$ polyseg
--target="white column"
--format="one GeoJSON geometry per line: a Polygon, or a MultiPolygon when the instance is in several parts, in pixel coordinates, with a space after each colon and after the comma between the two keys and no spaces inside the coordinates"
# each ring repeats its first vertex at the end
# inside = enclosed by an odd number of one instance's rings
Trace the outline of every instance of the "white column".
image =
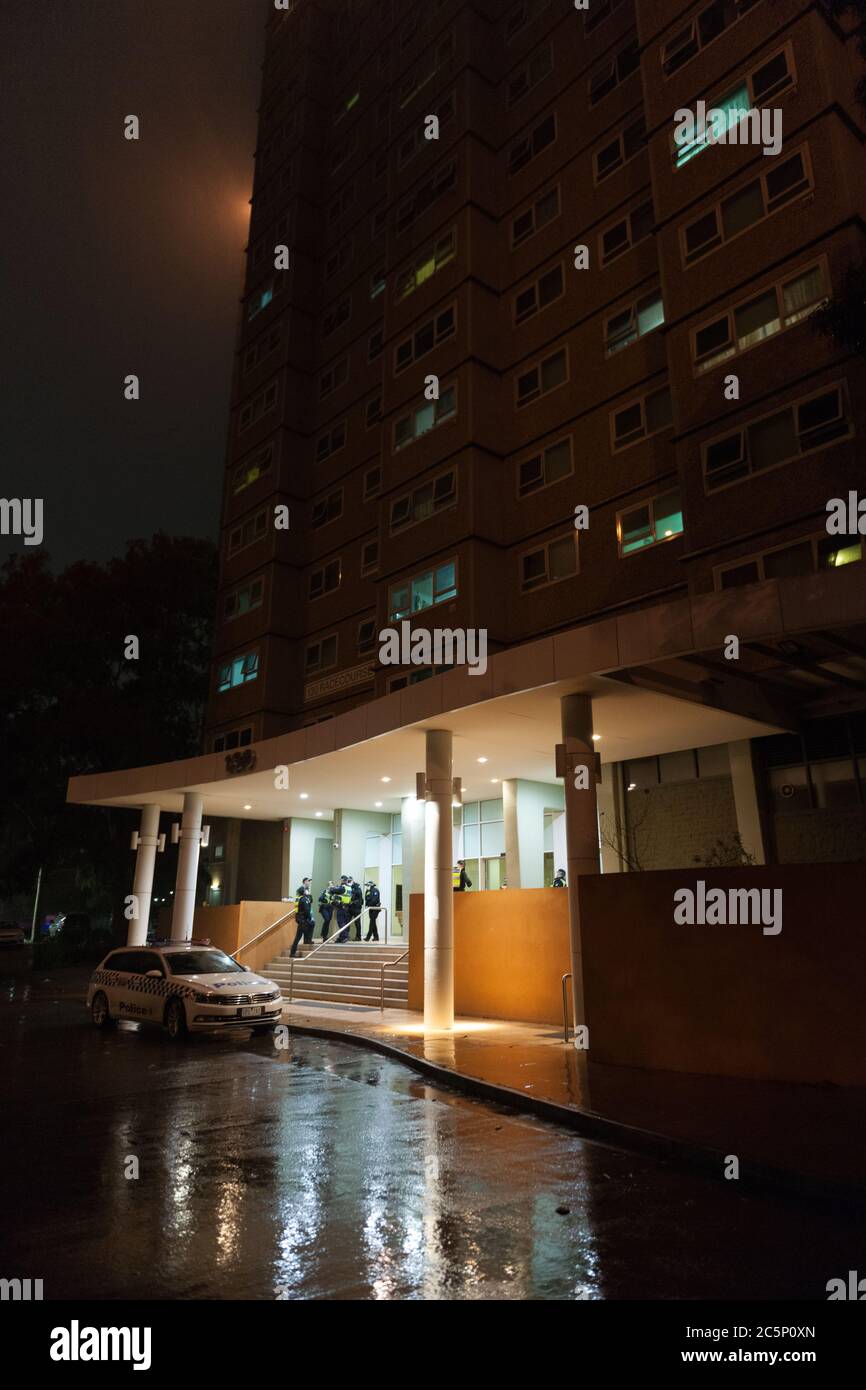
{"type": "Polygon", "coordinates": [[[408,796],[401,803],[402,885],[404,939],[408,940],[411,928],[410,911],[411,894],[424,893],[424,823],[425,803],[417,800],[415,796],[408,796]]]}
{"type": "Polygon", "coordinates": [[[200,848],[203,801],[201,794],[186,792],[184,798],[171,933],[171,941],[185,941],[192,939],[193,923],[197,892],[197,877],[200,848]]]}
{"type": "Polygon", "coordinates": [[[762,822],[752,759],[751,744],[748,739],[729,743],[728,748],[738,830],[744,849],[753,856],[756,864],[763,865],[767,862],[762,822]]]}
{"type": "Polygon", "coordinates": [[[579,897],[579,883],[582,875],[599,873],[600,868],[595,771],[595,752],[592,737],[593,722],[591,697],[585,695],[569,695],[561,699],[561,713],[563,741],[566,751],[565,801],[572,988],[575,1026],[586,1024],[583,984],[581,928],[579,897]],[[583,767],[588,768],[587,787],[575,787],[575,771],[583,767]]]}
{"type": "Polygon", "coordinates": [[[505,779],[502,783],[505,853],[505,877],[509,889],[517,889],[521,887],[521,872],[518,809],[518,788],[516,779],[505,779]]]}
{"type": "Polygon", "coordinates": [[[392,833],[379,835],[378,884],[382,906],[387,910],[387,914],[380,913],[378,920],[378,927],[380,940],[385,941],[385,933],[382,928],[387,924],[388,937],[390,937],[392,926],[392,916],[391,909],[393,892],[392,891],[392,856],[393,850],[392,833]]]}
{"type": "Polygon", "coordinates": [[[159,829],[160,807],[154,804],[142,806],[133,888],[133,895],[135,899],[136,916],[129,921],[127,946],[145,945],[151,909],[152,893],[159,829]]]}
{"type": "Polygon", "coordinates": [[[424,966],[424,1029],[451,1030],[454,1019],[452,845],[452,733],[447,730],[427,730],[426,735],[426,772],[424,906],[425,915],[424,966]]]}

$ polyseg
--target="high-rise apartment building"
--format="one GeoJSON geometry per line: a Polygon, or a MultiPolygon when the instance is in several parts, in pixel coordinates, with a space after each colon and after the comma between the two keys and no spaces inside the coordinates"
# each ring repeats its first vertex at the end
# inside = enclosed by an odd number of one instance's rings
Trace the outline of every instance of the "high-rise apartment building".
{"type": "Polygon", "coordinates": [[[221,581],[207,749],[224,750],[324,719],[432,673],[379,666],[379,632],[396,621],[487,630],[491,652],[585,621],[690,595],[857,560],[860,541],[841,544],[826,534],[826,500],[858,486],[864,366],[817,335],[806,319],[864,254],[863,112],[854,99],[858,63],[850,34],[820,4],[797,0],[590,0],[582,11],[570,0],[299,0],[270,17],[225,485],[221,581]],[[676,112],[705,103],[724,112],[753,107],[781,124],[779,150],[741,141],[752,125],[730,117],[725,142],[675,142],[676,112]],[[288,508],[289,529],[275,528],[275,507],[288,508]],[[587,529],[575,529],[575,507],[588,507],[587,529]]]}

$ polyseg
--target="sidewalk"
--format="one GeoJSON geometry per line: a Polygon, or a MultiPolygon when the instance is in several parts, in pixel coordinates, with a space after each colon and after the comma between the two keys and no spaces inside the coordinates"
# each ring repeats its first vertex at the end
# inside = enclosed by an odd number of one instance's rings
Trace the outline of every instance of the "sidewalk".
{"type": "Polygon", "coordinates": [[[584,1136],[690,1163],[721,1175],[726,1155],[739,1157],[741,1177],[775,1186],[866,1197],[866,1090],[862,1088],[821,1087],[649,1071],[590,1063],[551,1025],[476,1019],[456,1019],[453,1033],[424,1036],[418,1012],[342,1007],[300,1002],[285,1006],[282,1019],[292,1030],[370,1046],[395,1056],[429,1076],[492,1101],[520,1108],[569,1126],[584,1136]]]}

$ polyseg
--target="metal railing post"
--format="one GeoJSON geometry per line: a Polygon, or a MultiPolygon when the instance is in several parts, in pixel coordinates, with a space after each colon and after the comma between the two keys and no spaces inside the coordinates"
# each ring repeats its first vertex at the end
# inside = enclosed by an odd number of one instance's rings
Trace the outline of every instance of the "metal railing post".
{"type": "Polygon", "coordinates": [[[568,1005],[567,982],[573,978],[570,972],[562,975],[562,990],[564,1042],[567,1046],[569,1040],[568,1011],[568,1005]]]}

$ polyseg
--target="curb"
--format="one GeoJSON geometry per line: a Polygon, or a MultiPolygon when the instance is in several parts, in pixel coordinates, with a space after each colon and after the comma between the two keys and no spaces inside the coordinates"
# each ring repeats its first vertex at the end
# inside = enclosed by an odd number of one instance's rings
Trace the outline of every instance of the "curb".
{"type": "MultiPolygon", "coordinates": [[[[722,1151],[627,1124],[590,1111],[529,1095],[506,1086],[454,1071],[426,1059],[420,1058],[376,1037],[307,1024],[295,1024],[282,1019],[290,1033],[359,1046],[396,1060],[443,1086],[537,1117],[572,1130],[584,1138],[679,1163],[716,1177],[721,1175],[726,1156],[722,1151]]],[[[747,1159],[740,1159],[740,1184],[823,1200],[843,1200],[866,1206],[866,1188],[840,1179],[828,1179],[747,1159]]]]}

